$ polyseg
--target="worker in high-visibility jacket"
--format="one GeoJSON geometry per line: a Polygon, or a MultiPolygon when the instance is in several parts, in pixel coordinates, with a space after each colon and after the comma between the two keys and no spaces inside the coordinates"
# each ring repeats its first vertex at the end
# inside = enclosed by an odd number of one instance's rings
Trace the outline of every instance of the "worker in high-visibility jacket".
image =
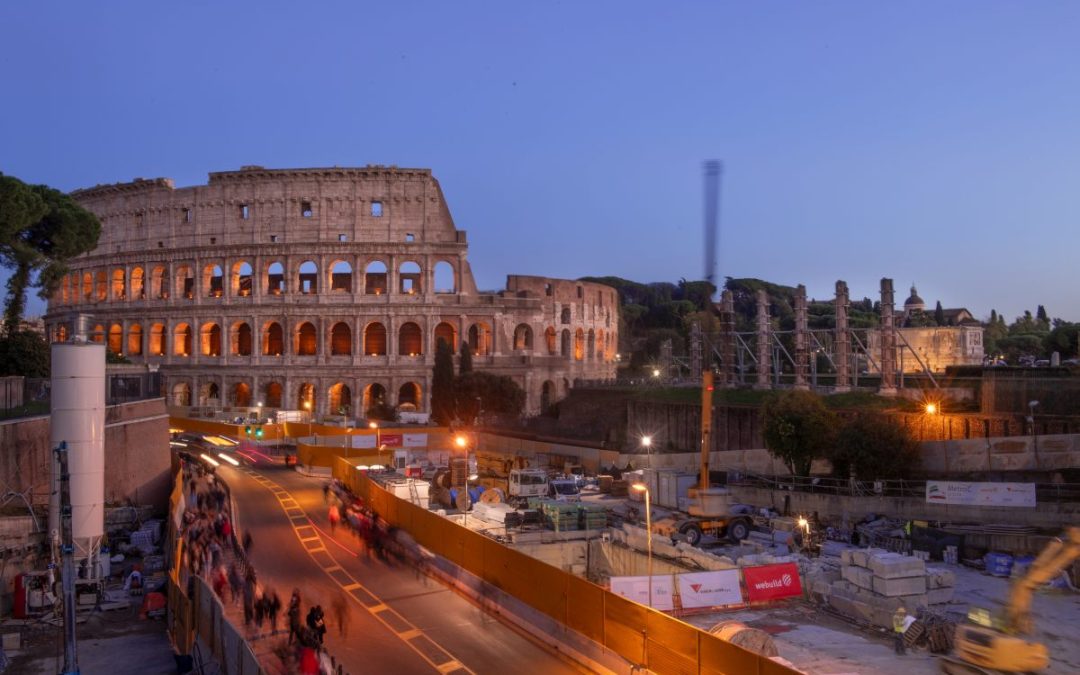
{"type": "Polygon", "coordinates": [[[897,655],[905,655],[904,633],[906,629],[907,621],[907,614],[905,608],[902,606],[897,609],[892,618],[894,630],[895,642],[895,651],[897,655]]]}

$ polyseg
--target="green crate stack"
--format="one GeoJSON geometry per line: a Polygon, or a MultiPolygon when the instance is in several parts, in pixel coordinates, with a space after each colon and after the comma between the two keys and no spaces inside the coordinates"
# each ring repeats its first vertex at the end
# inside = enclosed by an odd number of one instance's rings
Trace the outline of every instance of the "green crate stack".
{"type": "Polygon", "coordinates": [[[552,500],[547,500],[542,503],[542,511],[544,515],[545,522],[552,529],[556,531],[567,531],[579,529],[579,509],[577,504],[569,504],[552,500]]]}
{"type": "Polygon", "coordinates": [[[584,528],[589,530],[606,528],[608,523],[607,513],[607,509],[601,505],[591,504],[582,504],[580,507],[581,521],[584,528]]]}

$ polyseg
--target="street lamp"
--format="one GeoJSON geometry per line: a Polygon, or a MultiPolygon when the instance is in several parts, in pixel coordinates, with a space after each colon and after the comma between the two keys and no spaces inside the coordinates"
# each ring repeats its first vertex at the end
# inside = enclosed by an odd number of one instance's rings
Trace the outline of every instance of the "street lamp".
{"type": "Polygon", "coordinates": [[[646,449],[648,456],[648,461],[649,467],[651,470],[651,453],[652,437],[647,435],[641,438],[641,445],[646,449]]]}
{"type": "Polygon", "coordinates": [[[463,449],[465,454],[465,471],[466,475],[464,487],[465,493],[465,509],[463,512],[463,526],[467,527],[467,521],[468,509],[471,504],[471,498],[469,494],[469,481],[478,478],[478,475],[469,473],[469,467],[468,440],[464,434],[459,434],[455,436],[454,442],[457,447],[463,449]]]}
{"type": "Polygon", "coordinates": [[[632,488],[637,491],[643,491],[645,500],[646,523],[647,533],[647,551],[648,559],[647,564],[648,586],[648,604],[651,609],[653,605],[652,592],[652,574],[653,563],[652,540],[650,497],[650,492],[647,486],[643,483],[635,483],[632,488]]]}

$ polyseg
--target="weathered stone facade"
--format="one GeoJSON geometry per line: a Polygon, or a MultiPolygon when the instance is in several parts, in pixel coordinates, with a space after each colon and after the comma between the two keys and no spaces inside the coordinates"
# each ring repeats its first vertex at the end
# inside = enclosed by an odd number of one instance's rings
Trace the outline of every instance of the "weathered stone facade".
{"type": "MultiPolygon", "coordinates": [[[[923,364],[933,372],[943,372],[946,367],[964,365],[982,365],[984,356],[981,326],[955,326],[915,328],[895,328],[895,332],[907,347],[902,347],[894,342],[890,362],[905,373],[916,373],[924,371],[923,364]],[[918,355],[922,364],[910,354],[913,350],[918,355]]],[[[877,329],[867,330],[868,350],[873,354],[883,353],[882,331],[877,329]]],[[[880,372],[879,365],[870,362],[868,371],[875,374],[880,372]]]]}
{"type": "Polygon", "coordinates": [[[96,250],[72,262],[70,273],[50,301],[46,321],[51,339],[66,339],[78,314],[91,315],[92,336],[136,363],[162,368],[171,404],[304,409],[308,403],[315,414],[360,414],[380,399],[403,410],[428,411],[436,340],[470,344],[475,368],[513,377],[527,392],[526,411],[534,413],[563,397],[575,379],[601,380],[614,378],[619,325],[617,291],[601,284],[525,276],[508,276],[506,291],[478,293],[469,265],[466,232],[456,228],[438,182],[428,169],[370,168],[274,169],[255,167],[210,174],[208,185],[175,189],[170,179],[142,180],[75,191],[72,196],[101,219],[103,231],[96,250]]]}

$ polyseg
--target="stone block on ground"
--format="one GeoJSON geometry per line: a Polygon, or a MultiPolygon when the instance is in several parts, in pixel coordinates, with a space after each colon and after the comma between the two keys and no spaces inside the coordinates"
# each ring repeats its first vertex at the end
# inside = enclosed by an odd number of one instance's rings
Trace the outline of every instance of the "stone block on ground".
{"type": "Polygon", "coordinates": [[[841,551],[840,556],[842,566],[848,566],[852,564],[852,555],[855,551],[851,549],[846,549],[841,551]]]}
{"type": "Polygon", "coordinates": [[[875,555],[887,553],[885,550],[873,548],[854,550],[851,554],[851,564],[863,567],[869,567],[869,558],[875,555]]]}
{"type": "Polygon", "coordinates": [[[894,579],[912,577],[923,577],[925,582],[926,569],[924,561],[913,557],[892,553],[879,553],[870,557],[868,567],[872,570],[875,576],[884,579],[894,579]]]}
{"type": "Polygon", "coordinates": [[[926,594],[926,576],[894,578],[883,578],[876,575],[873,579],[873,590],[878,594],[890,597],[926,594]]]}
{"type": "Polygon", "coordinates": [[[871,570],[863,567],[850,565],[841,567],[841,574],[842,578],[864,589],[873,589],[873,574],[871,570]]]}
{"type": "Polygon", "coordinates": [[[955,586],[955,573],[951,570],[938,567],[926,567],[927,581],[927,588],[932,589],[951,588],[955,586]]]}

